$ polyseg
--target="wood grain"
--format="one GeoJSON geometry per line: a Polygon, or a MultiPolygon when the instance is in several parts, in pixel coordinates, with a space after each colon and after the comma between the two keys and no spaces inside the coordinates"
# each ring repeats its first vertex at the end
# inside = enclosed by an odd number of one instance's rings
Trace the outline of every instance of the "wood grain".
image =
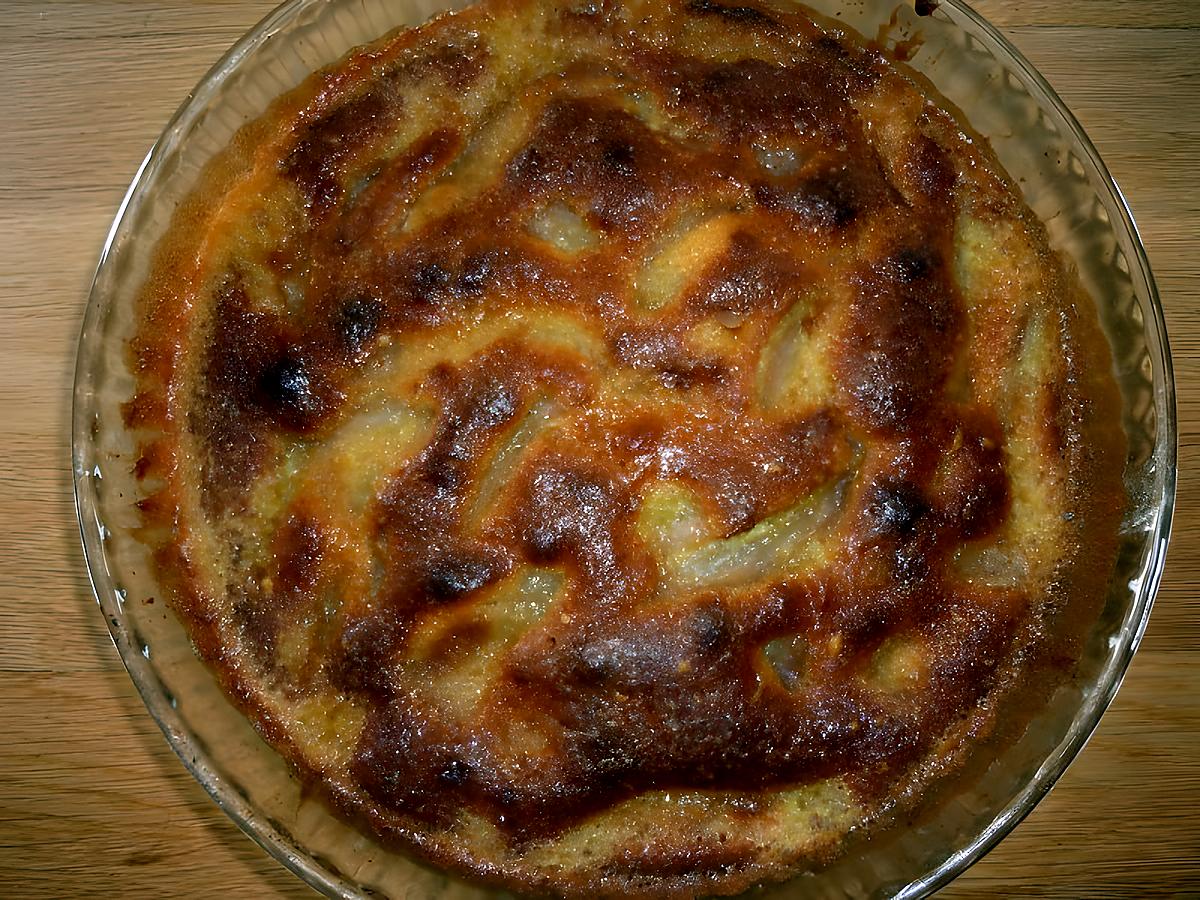
{"type": "MultiPolygon", "coordinates": [[[[215,59],[272,6],[270,0],[65,0],[51,4],[0,0],[0,397],[0,728],[0,892],[6,896],[311,897],[311,892],[236,830],[175,759],[132,688],[91,598],[78,545],[69,474],[69,402],[75,347],[90,277],[112,216],[145,151],[182,98],[215,59]]],[[[1200,895],[1200,484],[1193,476],[1200,461],[1200,190],[1200,4],[1192,0],[979,0],[976,7],[1005,31],[1043,72],[1082,121],[1131,201],[1162,291],[1174,351],[1179,400],[1181,466],[1175,535],[1165,580],[1145,641],[1120,693],[1092,741],[1048,798],[997,849],[944,892],[947,897],[1200,895]]]]}

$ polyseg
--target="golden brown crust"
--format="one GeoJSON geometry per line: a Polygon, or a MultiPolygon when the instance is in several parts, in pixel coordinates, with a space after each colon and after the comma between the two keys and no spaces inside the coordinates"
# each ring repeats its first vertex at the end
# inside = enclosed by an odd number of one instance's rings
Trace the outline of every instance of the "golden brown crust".
{"type": "Polygon", "coordinates": [[[388,840],[493,883],[560,895],[726,893],[821,864],[971,756],[1014,733],[1074,660],[1114,564],[1123,444],[1105,344],[1089,302],[992,159],[911,75],[855,39],[790,8],[700,0],[573,3],[493,0],[365,47],[281,99],[213,164],[176,219],[142,299],[142,326],[130,349],[138,387],[125,415],[143,439],[146,538],[197,647],[266,737],[339,808],[388,840]]]}

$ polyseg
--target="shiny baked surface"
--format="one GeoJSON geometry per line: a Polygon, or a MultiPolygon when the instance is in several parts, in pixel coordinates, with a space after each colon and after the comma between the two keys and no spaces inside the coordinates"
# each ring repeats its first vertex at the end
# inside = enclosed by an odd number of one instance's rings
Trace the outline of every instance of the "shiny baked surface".
{"type": "Polygon", "coordinates": [[[1069,669],[1073,644],[1111,569],[1121,454],[1106,359],[1090,307],[1045,247],[1045,237],[979,146],[883,57],[779,8],[691,4],[489,4],[384,41],[306,84],[245,132],[180,216],[144,300],[145,324],[134,349],[141,382],[127,419],[146,432],[147,533],[198,646],[267,736],[341,804],[383,834],[486,877],[566,891],[731,889],[827,858],[850,829],[864,827],[959,760],[1000,721],[1019,720],[1031,701],[1020,687],[1069,669]]]}

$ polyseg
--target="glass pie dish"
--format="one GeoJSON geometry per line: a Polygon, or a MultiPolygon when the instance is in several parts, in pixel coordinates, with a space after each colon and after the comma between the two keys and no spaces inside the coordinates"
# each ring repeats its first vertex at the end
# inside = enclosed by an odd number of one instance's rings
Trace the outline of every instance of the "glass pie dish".
{"type": "MultiPolygon", "coordinates": [[[[121,407],[133,392],[124,349],[135,325],[135,300],[177,205],[237,130],[310,72],[398,26],[418,23],[446,5],[422,0],[296,0],[281,7],[234,47],[197,87],[146,158],[114,222],[96,275],[81,337],[75,389],[74,462],[76,496],[86,558],[96,595],[133,681],[176,752],[223,809],[256,841],[310,884],[331,896],[473,896],[482,893],[390,851],[338,819],[313,798],[222,693],[163,600],[147,551],[137,539],[139,486],[133,476],[139,435],[124,427],[121,407]]],[[[1174,495],[1176,430],[1170,360],[1156,292],[1134,224],[1117,189],[1082,130],[1041,78],[999,34],[961,3],[944,3],[926,17],[890,2],[839,3],[829,0],[809,5],[891,45],[934,84],[990,142],[1037,215],[1047,224],[1052,244],[1078,271],[1097,307],[1112,348],[1130,449],[1124,474],[1130,502],[1122,527],[1118,568],[1103,612],[1093,627],[1075,677],[1061,687],[1023,735],[991,762],[939,789],[938,803],[915,823],[881,833],[832,866],[775,889],[781,895],[832,896],[921,895],[947,882],[993,846],[1046,793],[1091,733],[1112,697],[1142,634],[1163,564],[1174,495]]]]}

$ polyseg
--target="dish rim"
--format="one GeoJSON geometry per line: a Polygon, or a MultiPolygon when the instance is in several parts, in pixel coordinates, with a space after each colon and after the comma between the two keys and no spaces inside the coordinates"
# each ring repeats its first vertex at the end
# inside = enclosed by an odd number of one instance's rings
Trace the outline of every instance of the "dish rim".
{"type": "MultiPolygon", "coordinates": [[[[88,294],[75,360],[71,415],[73,498],[89,584],[123,663],[146,708],[185,767],[222,810],[251,839],[303,881],[328,896],[361,896],[361,889],[303,849],[265,817],[209,763],[206,749],[196,740],[176,710],[174,700],[137,648],[138,642],[123,613],[124,594],[115,584],[103,546],[107,530],[99,515],[97,496],[84,459],[93,448],[89,439],[91,403],[89,357],[105,298],[98,285],[129,213],[179,141],[180,126],[205,107],[229,75],[252,53],[309,8],[339,0],[285,0],[242,36],[212,65],[179,105],[145,155],[119,205],[100,252],[88,294]]],[[[1043,111],[1053,112],[1093,171],[1109,202],[1118,215],[1111,225],[1114,236],[1127,236],[1134,258],[1128,269],[1137,303],[1148,315],[1142,328],[1155,377],[1151,377],[1157,426],[1152,456],[1163,487],[1154,492],[1156,520],[1146,529],[1149,552],[1140,587],[1120,629],[1121,644],[1111,659],[1112,677],[1106,682],[1098,680],[1089,715],[1078,729],[1078,710],[1066,735],[1042,761],[1034,776],[969,844],[946,856],[935,869],[904,886],[894,896],[906,898],[926,896],[949,883],[990,851],[1026,817],[1051,790],[1094,733],[1121,686],[1145,632],[1164,569],[1176,498],[1178,435],[1174,373],[1162,303],[1138,226],[1125,196],[1075,115],[1019,49],[998,29],[963,0],[942,0],[938,8],[966,18],[1027,80],[1025,86],[1043,111]]]]}

